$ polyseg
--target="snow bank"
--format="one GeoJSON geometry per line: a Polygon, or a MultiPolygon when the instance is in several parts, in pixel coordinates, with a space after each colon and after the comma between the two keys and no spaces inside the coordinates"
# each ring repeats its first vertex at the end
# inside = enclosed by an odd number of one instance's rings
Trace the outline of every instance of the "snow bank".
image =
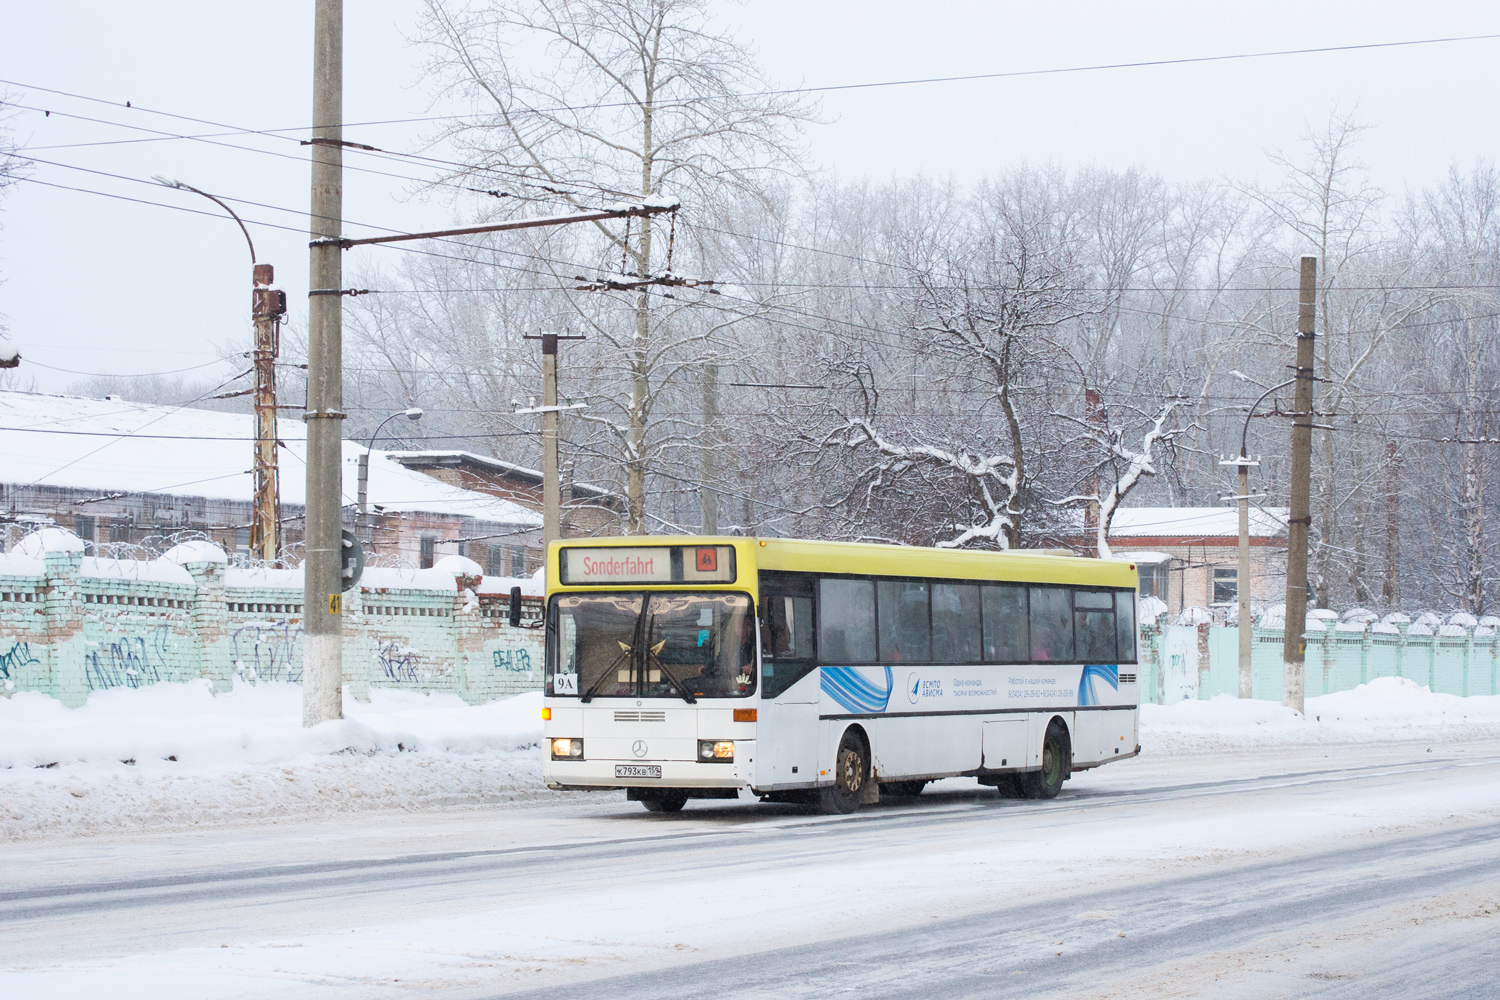
{"type": "Polygon", "coordinates": [[[1276,702],[1239,699],[1223,695],[1204,701],[1186,700],[1168,706],[1144,705],[1141,710],[1142,753],[1179,751],[1277,743],[1347,743],[1383,739],[1438,740],[1500,736],[1500,696],[1463,697],[1435,693],[1409,679],[1380,678],[1348,691],[1307,699],[1303,717],[1276,702]]]}
{"type": "Polygon", "coordinates": [[[454,695],[374,689],[369,704],[346,699],[344,719],[305,729],[301,726],[301,687],[271,683],[214,695],[203,681],[93,693],[85,707],[70,710],[47,696],[26,692],[0,701],[0,840],[66,834],[175,829],[392,809],[415,810],[554,800],[540,781],[540,692],[471,707],[454,695]]]}

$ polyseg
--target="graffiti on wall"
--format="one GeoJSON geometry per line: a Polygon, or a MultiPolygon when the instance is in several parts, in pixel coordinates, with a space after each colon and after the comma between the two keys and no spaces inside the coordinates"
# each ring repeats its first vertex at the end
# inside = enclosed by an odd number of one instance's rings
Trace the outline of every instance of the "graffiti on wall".
{"type": "Polygon", "coordinates": [[[418,682],[419,651],[394,641],[380,643],[378,654],[378,660],[385,675],[388,679],[405,682],[418,682]]]}
{"type": "Polygon", "coordinates": [[[7,651],[0,655],[0,675],[7,689],[13,688],[15,674],[25,667],[38,664],[40,662],[31,652],[29,643],[22,641],[15,641],[7,651]]]}
{"type": "Polygon", "coordinates": [[[523,648],[517,649],[497,649],[492,652],[492,656],[494,669],[515,673],[524,673],[529,680],[534,675],[530,650],[523,648]]]}
{"type": "Polygon", "coordinates": [[[105,690],[122,687],[137,688],[158,683],[167,669],[167,657],[171,652],[171,626],[159,625],[149,639],[144,636],[134,636],[117,640],[88,651],[85,655],[85,676],[89,690],[105,690]]]}
{"type": "Polygon", "coordinates": [[[297,642],[303,631],[301,627],[288,622],[252,622],[237,628],[231,635],[231,658],[236,675],[252,683],[267,681],[301,682],[303,669],[294,660],[297,642]]]}

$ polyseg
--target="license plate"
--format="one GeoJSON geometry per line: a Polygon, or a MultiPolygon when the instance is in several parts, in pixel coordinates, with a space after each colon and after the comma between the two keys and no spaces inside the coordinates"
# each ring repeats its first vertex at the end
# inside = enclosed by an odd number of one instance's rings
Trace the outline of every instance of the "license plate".
{"type": "Polygon", "coordinates": [[[619,778],[649,778],[660,779],[662,775],[661,764],[616,764],[614,770],[614,777],[619,778]]]}

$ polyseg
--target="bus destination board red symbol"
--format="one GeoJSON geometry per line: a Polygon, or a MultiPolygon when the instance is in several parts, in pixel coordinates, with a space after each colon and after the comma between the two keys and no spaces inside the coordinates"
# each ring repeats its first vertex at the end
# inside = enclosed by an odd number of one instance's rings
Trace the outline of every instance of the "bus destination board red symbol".
{"type": "Polygon", "coordinates": [[[717,549],[713,547],[698,547],[696,551],[696,569],[700,572],[717,572],[717,549]]]}

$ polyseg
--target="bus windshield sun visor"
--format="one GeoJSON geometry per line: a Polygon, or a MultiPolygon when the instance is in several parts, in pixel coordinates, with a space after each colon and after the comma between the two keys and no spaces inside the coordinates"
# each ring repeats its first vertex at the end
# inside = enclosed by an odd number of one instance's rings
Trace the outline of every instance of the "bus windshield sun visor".
{"type": "Polygon", "coordinates": [[[723,592],[614,592],[556,594],[548,610],[554,641],[548,645],[547,693],[552,696],[578,695],[584,703],[595,698],[680,698],[692,704],[699,698],[749,697],[755,690],[755,626],[749,595],[723,592]]]}

